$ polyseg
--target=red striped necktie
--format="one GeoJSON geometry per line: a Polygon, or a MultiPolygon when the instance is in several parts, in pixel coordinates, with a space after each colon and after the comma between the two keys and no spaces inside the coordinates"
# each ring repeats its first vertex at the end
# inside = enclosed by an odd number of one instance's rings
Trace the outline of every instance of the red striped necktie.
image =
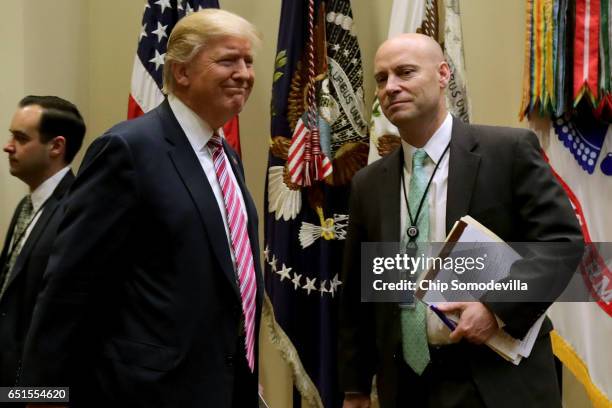
{"type": "Polygon", "coordinates": [[[245,341],[246,357],[250,370],[254,371],[255,318],[256,304],[256,279],[252,252],[247,227],[246,212],[238,195],[240,190],[236,183],[230,176],[230,171],[226,155],[223,149],[221,138],[215,131],[208,144],[211,150],[217,178],[222,191],[233,251],[236,259],[236,266],[242,303],[242,307],[245,320],[245,341]]]}

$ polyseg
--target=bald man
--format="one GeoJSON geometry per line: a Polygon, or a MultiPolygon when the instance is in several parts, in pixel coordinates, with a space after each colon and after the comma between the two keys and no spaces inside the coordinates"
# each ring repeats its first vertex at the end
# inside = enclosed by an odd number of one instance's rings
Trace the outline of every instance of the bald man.
{"type": "Polygon", "coordinates": [[[505,330],[516,338],[522,338],[531,326],[547,309],[549,303],[456,303],[443,306],[443,311],[461,314],[457,328],[451,333],[438,318],[417,302],[410,307],[393,303],[361,303],[360,298],[360,254],[362,242],[442,242],[456,220],[469,214],[506,241],[582,241],[581,232],[569,202],[541,155],[536,137],[528,130],[464,124],[449,114],[445,102],[445,90],[452,73],[438,44],[429,37],[417,34],[404,34],[382,43],[375,56],[375,76],[378,97],[384,114],[400,131],[401,147],[357,173],[353,180],[350,204],[350,222],[346,245],[340,306],[340,325],[339,344],[341,385],[345,393],[344,408],[369,408],[372,378],[376,375],[380,408],[431,407],[561,407],[559,389],[556,379],[549,335],[552,325],[546,318],[530,356],[516,366],[504,360],[483,344],[503,325],[505,330]],[[422,325],[415,324],[420,307],[422,325]]]}

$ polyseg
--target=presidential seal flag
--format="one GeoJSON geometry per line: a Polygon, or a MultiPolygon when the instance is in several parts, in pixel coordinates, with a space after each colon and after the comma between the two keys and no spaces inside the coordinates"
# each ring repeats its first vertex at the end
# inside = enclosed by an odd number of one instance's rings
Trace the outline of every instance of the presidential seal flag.
{"type": "Polygon", "coordinates": [[[294,399],[294,406],[301,406],[301,395],[314,407],[338,407],[342,403],[337,384],[336,352],[337,344],[336,315],[343,245],[348,223],[348,205],[349,185],[354,173],[366,164],[368,151],[368,129],[364,111],[362,65],[350,3],[346,0],[283,0],[274,73],[271,109],[271,133],[265,199],[265,273],[268,298],[264,310],[264,332],[279,349],[293,371],[295,385],[299,392],[294,399]]]}
{"type": "MultiPolygon", "coordinates": [[[[137,50],[134,60],[131,82],[131,89],[128,101],[128,120],[140,116],[156,107],[164,100],[163,85],[163,68],[168,38],[175,25],[182,17],[205,8],[219,8],[219,0],[148,0],[145,4],[137,50]]],[[[223,126],[225,139],[240,154],[238,115],[223,126]]]]}

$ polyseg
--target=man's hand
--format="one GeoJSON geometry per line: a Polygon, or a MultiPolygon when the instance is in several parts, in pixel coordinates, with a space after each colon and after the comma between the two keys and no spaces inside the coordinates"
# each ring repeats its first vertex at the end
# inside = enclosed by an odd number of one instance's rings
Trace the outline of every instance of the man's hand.
{"type": "Polygon", "coordinates": [[[342,408],[371,408],[371,403],[369,395],[364,394],[360,393],[346,393],[344,399],[342,408]]]}
{"type": "Polygon", "coordinates": [[[486,306],[479,302],[450,302],[448,303],[442,303],[437,306],[440,311],[447,313],[459,313],[460,319],[455,330],[451,332],[450,337],[451,341],[458,341],[463,338],[474,344],[484,344],[498,329],[497,321],[494,315],[486,306]]]}

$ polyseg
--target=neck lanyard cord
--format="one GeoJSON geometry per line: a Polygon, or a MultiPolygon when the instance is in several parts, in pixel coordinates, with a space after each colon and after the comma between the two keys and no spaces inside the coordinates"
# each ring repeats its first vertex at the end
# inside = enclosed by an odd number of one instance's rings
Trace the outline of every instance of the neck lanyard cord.
{"type": "MultiPolygon", "coordinates": [[[[413,220],[410,207],[406,192],[404,176],[404,153],[402,147],[402,151],[400,163],[401,167],[400,171],[401,177],[402,189],[404,198],[408,212],[409,219],[411,228],[412,227],[416,226],[423,204],[430,186],[435,175],[443,158],[450,147],[450,142],[449,142],[439,159],[437,163],[431,176],[430,177],[425,190],[420,200],[417,211],[413,220]]],[[[410,239],[414,239],[411,236],[410,239]]]]}

